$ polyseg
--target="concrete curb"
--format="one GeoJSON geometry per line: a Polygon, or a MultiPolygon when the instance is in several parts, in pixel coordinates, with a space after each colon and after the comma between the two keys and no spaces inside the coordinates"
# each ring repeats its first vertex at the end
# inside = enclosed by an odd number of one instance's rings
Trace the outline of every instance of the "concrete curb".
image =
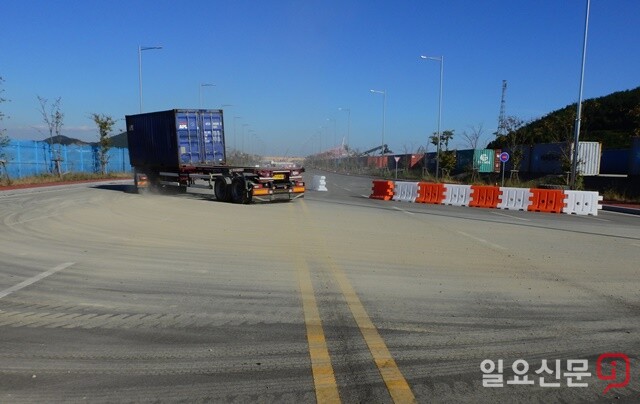
{"type": "Polygon", "coordinates": [[[603,205],[602,210],[606,211],[610,211],[614,212],[621,213],[636,215],[640,215],[640,209],[634,208],[630,208],[621,206],[611,205],[603,205]]]}

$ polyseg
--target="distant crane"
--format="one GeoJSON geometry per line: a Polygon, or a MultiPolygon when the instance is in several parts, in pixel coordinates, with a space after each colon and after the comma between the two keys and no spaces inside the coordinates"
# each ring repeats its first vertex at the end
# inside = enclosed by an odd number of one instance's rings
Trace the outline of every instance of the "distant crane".
{"type": "Polygon", "coordinates": [[[507,84],[507,80],[502,80],[502,92],[500,110],[498,121],[498,126],[496,136],[507,136],[507,131],[505,121],[506,94],[507,84]]]}
{"type": "Polygon", "coordinates": [[[383,144],[385,145],[378,146],[366,151],[361,153],[360,156],[366,156],[379,150],[381,150],[381,155],[388,154],[392,154],[393,152],[388,148],[387,144],[383,144]]]}

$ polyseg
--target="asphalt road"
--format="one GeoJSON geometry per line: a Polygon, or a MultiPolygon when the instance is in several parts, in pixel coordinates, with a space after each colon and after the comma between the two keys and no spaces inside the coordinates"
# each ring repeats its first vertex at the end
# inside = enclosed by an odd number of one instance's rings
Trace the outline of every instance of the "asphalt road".
{"type": "MultiPolygon", "coordinates": [[[[634,402],[640,394],[640,283],[638,272],[640,253],[640,217],[607,212],[590,217],[452,207],[369,200],[371,180],[326,173],[328,192],[309,191],[304,199],[288,203],[241,205],[219,203],[201,195],[136,195],[126,183],[53,187],[0,193],[0,402],[307,402],[340,400],[347,403],[402,402],[414,399],[418,402],[634,402]],[[615,380],[598,380],[596,366],[599,355],[612,352],[626,355],[630,362],[630,381],[603,393],[609,383],[625,383],[624,359],[619,357],[615,380]],[[503,360],[504,387],[483,387],[482,362],[503,360]],[[571,387],[567,360],[587,360],[586,387],[571,387]],[[513,385],[513,363],[527,360],[530,385],[513,385]],[[545,359],[551,369],[560,359],[561,372],[537,374],[545,359]],[[561,387],[540,387],[540,378],[559,383],[561,387]]],[[[606,360],[601,376],[611,375],[610,359],[606,360]]]]}

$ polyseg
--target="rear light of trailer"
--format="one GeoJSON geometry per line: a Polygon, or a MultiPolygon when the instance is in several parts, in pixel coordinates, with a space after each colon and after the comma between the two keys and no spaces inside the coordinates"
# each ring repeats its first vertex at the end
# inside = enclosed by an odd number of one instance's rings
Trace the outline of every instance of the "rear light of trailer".
{"type": "Polygon", "coordinates": [[[273,192],[269,189],[263,188],[254,188],[253,191],[252,190],[254,196],[267,195],[268,195],[273,192]]]}

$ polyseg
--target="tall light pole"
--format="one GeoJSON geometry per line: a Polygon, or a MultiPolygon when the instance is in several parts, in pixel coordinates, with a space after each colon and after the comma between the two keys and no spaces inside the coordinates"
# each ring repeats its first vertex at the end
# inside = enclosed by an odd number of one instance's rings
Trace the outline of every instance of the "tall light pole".
{"type": "Polygon", "coordinates": [[[205,87],[214,87],[215,85],[216,84],[205,83],[201,83],[199,86],[199,108],[202,109],[202,88],[205,87]]]}
{"type": "Polygon", "coordinates": [[[581,110],[583,95],[584,72],[585,68],[588,27],[588,23],[590,10],[590,0],[587,0],[583,44],[582,59],[580,80],[579,93],[579,99],[577,105],[577,111],[573,147],[573,155],[570,179],[570,187],[573,191],[576,187],[578,158],[579,156],[579,136],[581,121],[581,110]]]}
{"type": "Polygon", "coordinates": [[[333,146],[331,147],[335,147],[337,142],[337,120],[334,118],[326,118],[327,121],[333,121],[334,125],[334,135],[333,146]]]}
{"type": "Polygon", "coordinates": [[[318,128],[320,129],[319,134],[320,132],[320,153],[323,154],[324,150],[324,138],[327,137],[326,133],[326,129],[329,128],[325,125],[322,125],[318,128]]]}
{"type": "MultiPolygon", "coordinates": [[[[248,150],[248,154],[252,154],[255,146],[255,143],[249,141],[248,150]]],[[[250,128],[247,132],[247,135],[250,135],[251,137],[255,136],[255,130],[251,129],[250,128]]]]}
{"type": "Polygon", "coordinates": [[[244,143],[244,139],[245,127],[250,126],[248,123],[244,123],[243,125],[242,123],[242,130],[241,147],[241,153],[244,154],[245,152],[244,143]]]}
{"type": "Polygon", "coordinates": [[[138,49],[139,74],[139,87],[140,109],[140,113],[144,112],[143,111],[143,107],[142,84],[142,52],[148,50],[162,49],[162,46],[140,46],[139,44],[138,49]]]}
{"type": "Polygon", "coordinates": [[[343,108],[341,107],[337,109],[340,111],[347,111],[348,113],[347,135],[346,142],[347,148],[349,145],[350,127],[350,115],[351,111],[350,108],[343,108]]]}
{"type": "MultiPolygon", "coordinates": [[[[440,62],[440,80],[439,103],[438,113],[437,134],[437,147],[436,170],[436,182],[438,181],[439,175],[440,152],[441,146],[441,127],[442,107],[443,85],[443,74],[444,56],[434,57],[426,56],[422,55],[420,59],[429,60],[435,60],[440,62]]],[[[426,153],[425,156],[426,159],[426,153]]]]}
{"type": "Polygon", "coordinates": [[[385,133],[385,121],[386,99],[386,90],[377,90],[371,89],[370,92],[373,93],[382,94],[383,96],[383,104],[382,125],[382,132],[381,155],[384,155],[385,151],[384,135],[385,133]]]}
{"type": "Polygon", "coordinates": [[[236,120],[238,119],[242,119],[242,117],[240,116],[234,116],[234,149],[236,153],[238,151],[237,146],[237,139],[236,124],[236,120]]]}

